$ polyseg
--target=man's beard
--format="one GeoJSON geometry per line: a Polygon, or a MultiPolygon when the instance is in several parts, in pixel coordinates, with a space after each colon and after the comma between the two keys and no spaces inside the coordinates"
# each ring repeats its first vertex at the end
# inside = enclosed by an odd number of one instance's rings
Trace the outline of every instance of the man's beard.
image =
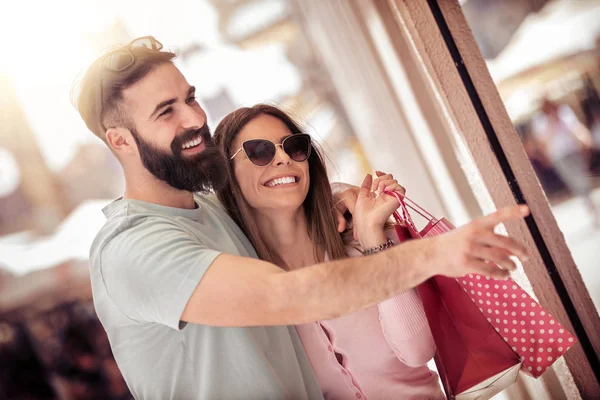
{"type": "Polygon", "coordinates": [[[130,130],[137,144],[143,166],[157,178],[165,182],[174,188],[192,192],[207,192],[211,189],[217,190],[225,184],[227,177],[226,172],[226,162],[224,157],[213,141],[207,124],[196,130],[189,130],[176,137],[171,144],[171,153],[156,148],[148,142],[141,138],[135,129],[130,130]],[[182,152],[182,144],[197,137],[201,135],[204,148],[200,153],[191,157],[183,157],[182,152]]]}

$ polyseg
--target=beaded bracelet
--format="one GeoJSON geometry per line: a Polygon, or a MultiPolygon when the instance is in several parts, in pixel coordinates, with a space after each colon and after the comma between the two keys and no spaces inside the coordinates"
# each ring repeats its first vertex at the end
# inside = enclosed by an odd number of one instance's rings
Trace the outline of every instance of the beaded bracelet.
{"type": "Polygon", "coordinates": [[[394,246],[395,244],[393,240],[388,238],[386,242],[383,244],[362,251],[363,255],[368,255],[376,253],[385,250],[394,246]]]}

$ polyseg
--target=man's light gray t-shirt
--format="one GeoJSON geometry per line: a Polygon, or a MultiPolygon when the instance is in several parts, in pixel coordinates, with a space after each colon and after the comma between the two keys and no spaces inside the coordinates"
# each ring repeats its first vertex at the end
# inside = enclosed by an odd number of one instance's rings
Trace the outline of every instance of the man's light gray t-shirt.
{"type": "Polygon", "coordinates": [[[107,221],[92,245],[90,257],[91,280],[96,311],[107,333],[117,363],[133,395],[138,399],[227,399],[322,399],[322,395],[294,327],[223,328],[180,322],[180,318],[189,298],[213,261],[221,252],[248,257],[256,257],[255,251],[243,233],[229,217],[214,196],[196,196],[197,209],[180,209],[132,200],[117,200],[104,209],[107,221]]]}

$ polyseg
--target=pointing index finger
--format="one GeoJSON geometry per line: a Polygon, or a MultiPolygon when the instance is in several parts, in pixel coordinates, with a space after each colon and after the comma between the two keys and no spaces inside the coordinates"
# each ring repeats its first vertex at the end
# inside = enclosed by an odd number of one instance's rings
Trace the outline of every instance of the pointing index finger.
{"type": "Polygon", "coordinates": [[[526,217],[530,212],[528,206],[524,205],[519,205],[517,206],[508,207],[500,209],[493,213],[481,219],[483,225],[487,227],[492,228],[501,223],[526,217]]]}

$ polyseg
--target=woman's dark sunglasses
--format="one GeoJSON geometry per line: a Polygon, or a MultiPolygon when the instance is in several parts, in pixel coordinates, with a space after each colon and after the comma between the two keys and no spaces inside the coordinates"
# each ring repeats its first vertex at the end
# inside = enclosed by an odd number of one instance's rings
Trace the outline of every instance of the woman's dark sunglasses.
{"type": "Polygon", "coordinates": [[[309,134],[293,134],[285,138],[279,145],[265,139],[254,139],[246,141],[241,146],[230,158],[230,161],[243,150],[250,161],[257,166],[267,166],[274,160],[276,153],[276,146],[281,146],[285,153],[295,162],[302,162],[308,159],[311,153],[311,139],[309,134]]]}

